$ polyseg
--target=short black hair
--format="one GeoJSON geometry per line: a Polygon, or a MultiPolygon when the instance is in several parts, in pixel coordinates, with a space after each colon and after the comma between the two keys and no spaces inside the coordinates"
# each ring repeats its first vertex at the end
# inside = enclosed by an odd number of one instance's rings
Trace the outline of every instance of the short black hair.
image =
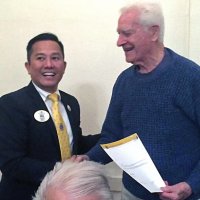
{"type": "Polygon", "coordinates": [[[30,57],[32,53],[32,47],[36,42],[41,41],[49,40],[57,42],[57,43],[59,46],[63,55],[63,59],[64,57],[64,47],[62,43],[55,34],[47,32],[46,33],[42,33],[36,36],[29,41],[27,47],[26,46],[27,55],[27,59],[29,63],[30,61],[30,57]]]}

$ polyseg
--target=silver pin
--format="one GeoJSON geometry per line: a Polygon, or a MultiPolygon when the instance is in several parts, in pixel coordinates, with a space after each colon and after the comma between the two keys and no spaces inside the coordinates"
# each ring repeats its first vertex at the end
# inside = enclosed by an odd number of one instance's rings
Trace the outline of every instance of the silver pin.
{"type": "Polygon", "coordinates": [[[67,108],[71,113],[71,108],[68,104],[67,107],[67,108]]]}

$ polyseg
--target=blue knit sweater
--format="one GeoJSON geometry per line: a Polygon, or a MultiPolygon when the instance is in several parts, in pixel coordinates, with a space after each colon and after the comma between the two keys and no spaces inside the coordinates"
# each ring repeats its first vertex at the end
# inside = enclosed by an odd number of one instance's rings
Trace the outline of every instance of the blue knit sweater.
{"type": "MultiPolygon", "coordinates": [[[[121,73],[114,86],[111,100],[105,121],[102,128],[102,136],[99,142],[87,155],[93,160],[104,164],[112,161],[101,148],[99,144],[115,141],[128,136],[136,132],[146,148],[163,179],[167,181],[171,185],[185,181],[191,186],[193,193],[188,200],[194,200],[200,197],[200,67],[193,62],[177,54],[169,49],[165,48],[165,55],[158,67],[148,74],[140,74],[136,66],[132,66],[121,73]]],[[[141,199],[150,200],[159,199],[158,195],[149,193],[146,189],[125,173],[123,173],[123,183],[130,192],[141,199]]],[[[138,152],[132,152],[133,154],[138,152]]]]}

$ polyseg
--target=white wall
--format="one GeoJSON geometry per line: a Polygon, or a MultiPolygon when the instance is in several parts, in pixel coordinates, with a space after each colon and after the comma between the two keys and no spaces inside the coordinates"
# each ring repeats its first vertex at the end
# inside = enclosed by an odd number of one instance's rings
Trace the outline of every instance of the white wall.
{"type": "Polygon", "coordinates": [[[195,61],[199,64],[200,64],[200,23],[199,25],[200,14],[199,9],[200,11],[200,1],[198,0],[189,0],[191,1],[190,8],[190,34],[189,51],[189,57],[195,61]]]}
{"type": "Polygon", "coordinates": [[[122,52],[115,45],[117,36],[116,31],[116,26],[119,7],[122,5],[122,1],[110,0],[56,0],[44,0],[39,2],[34,0],[7,0],[0,3],[0,12],[3,17],[0,17],[0,47],[1,57],[0,61],[1,73],[0,95],[19,88],[27,84],[29,80],[29,78],[24,68],[24,62],[26,58],[25,48],[29,39],[39,33],[47,31],[56,33],[63,42],[65,46],[66,58],[68,65],[65,75],[61,84],[61,89],[73,94],[77,97],[80,103],[82,112],[82,126],[85,133],[96,133],[100,131],[101,126],[107,107],[111,92],[111,88],[118,73],[126,66],[122,52]]]}
{"type": "MultiPolygon", "coordinates": [[[[118,14],[118,10],[124,5],[132,0],[44,0],[40,1],[32,0],[0,0],[0,62],[0,96],[28,84],[29,78],[24,67],[24,63],[26,59],[26,52],[25,50],[28,40],[39,33],[48,31],[57,34],[65,46],[66,58],[68,65],[65,75],[60,85],[61,89],[74,95],[78,98],[81,108],[82,127],[85,134],[90,133],[99,133],[107,110],[113,85],[116,78],[120,72],[130,65],[124,62],[124,56],[122,50],[116,47],[117,34],[116,30],[118,14]]],[[[184,56],[191,58],[200,63],[199,54],[200,42],[198,38],[200,34],[199,18],[200,0],[159,0],[164,10],[166,24],[165,39],[165,45],[173,49],[184,56]]]]}
{"type": "MultiPolygon", "coordinates": [[[[44,0],[39,2],[34,0],[8,0],[0,2],[0,49],[1,55],[0,64],[1,72],[0,77],[1,81],[0,88],[0,95],[17,89],[29,83],[29,77],[24,67],[24,63],[26,59],[25,47],[29,39],[39,33],[47,31],[56,33],[63,42],[65,46],[66,58],[68,65],[65,75],[61,83],[60,88],[76,96],[80,102],[81,110],[82,127],[85,134],[90,133],[96,133],[100,131],[106,112],[110,98],[112,87],[117,76],[122,70],[129,66],[124,60],[124,56],[122,50],[116,47],[117,34],[116,30],[118,14],[118,10],[124,5],[131,2],[130,0],[59,0],[44,0]]],[[[165,44],[184,55],[189,57],[189,30],[189,0],[167,0],[169,1],[160,0],[166,17],[166,23],[165,44]]]]}

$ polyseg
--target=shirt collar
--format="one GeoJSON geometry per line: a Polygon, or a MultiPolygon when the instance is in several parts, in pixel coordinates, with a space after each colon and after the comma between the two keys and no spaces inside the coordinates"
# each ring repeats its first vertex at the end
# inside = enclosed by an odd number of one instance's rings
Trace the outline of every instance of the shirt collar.
{"type": "MultiPolygon", "coordinates": [[[[48,99],[48,95],[52,93],[46,92],[48,91],[43,90],[40,88],[32,81],[33,84],[36,89],[42,98],[44,102],[45,101],[48,99]]],[[[55,93],[57,93],[59,97],[59,101],[61,98],[60,93],[58,89],[55,93]]]]}

